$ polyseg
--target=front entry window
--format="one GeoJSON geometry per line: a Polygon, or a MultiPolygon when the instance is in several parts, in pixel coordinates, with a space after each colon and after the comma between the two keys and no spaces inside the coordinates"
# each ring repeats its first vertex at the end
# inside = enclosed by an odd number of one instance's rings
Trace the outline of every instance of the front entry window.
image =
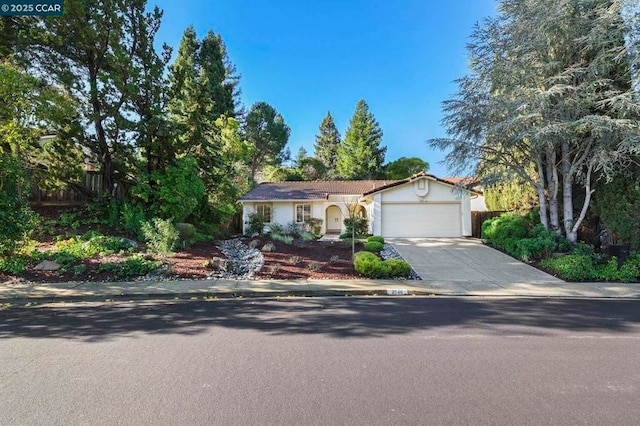
{"type": "Polygon", "coordinates": [[[309,204],[300,204],[295,206],[296,212],[296,222],[299,223],[304,223],[311,219],[311,205],[309,204]]]}

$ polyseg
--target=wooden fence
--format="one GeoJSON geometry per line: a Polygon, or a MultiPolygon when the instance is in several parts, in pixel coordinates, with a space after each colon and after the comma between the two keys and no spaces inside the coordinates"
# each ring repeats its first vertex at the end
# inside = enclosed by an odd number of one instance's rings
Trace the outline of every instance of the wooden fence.
{"type": "Polygon", "coordinates": [[[472,236],[476,238],[481,238],[481,234],[482,226],[483,222],[494,217],[499,216],[506,212],[502,211],[471,211],[472,232],[472,236]]]}
{"type": "MultiPolygon", "coordinates": [[[[51,204],[68,205],[83,204],[90,200],[81,190],[75,189],[71,186],[66,188],[54,191],[50,191],[44,190],[38,187],[37,182],[33,182],[30,201],[35,204],[51,204]]],[[[78,186],[82,187],[91,193],[98,194],[103,191],[103,183],[102,176],[99,172],[91,171],[86,171],[83,181],[77,183],[78,186]]],[[[120,184],[116,189],[115,197],[122,200],[128,192],[129,185],[124,185],[120,184]]]]}

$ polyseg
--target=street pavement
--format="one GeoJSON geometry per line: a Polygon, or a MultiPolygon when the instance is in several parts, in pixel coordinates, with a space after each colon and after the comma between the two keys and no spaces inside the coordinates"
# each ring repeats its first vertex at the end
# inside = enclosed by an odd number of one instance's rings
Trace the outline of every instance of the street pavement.
{"type": "Polygon", "coordinates": [[[24,305],[0,308],[0,425],[177,425],[336,425],[450,424],[461,425],[635,425],[640,415],[640,300],[590,300],[503,298],[344,297],[336,298],[224,299],[200,301],[89,302],[24,305]]]}

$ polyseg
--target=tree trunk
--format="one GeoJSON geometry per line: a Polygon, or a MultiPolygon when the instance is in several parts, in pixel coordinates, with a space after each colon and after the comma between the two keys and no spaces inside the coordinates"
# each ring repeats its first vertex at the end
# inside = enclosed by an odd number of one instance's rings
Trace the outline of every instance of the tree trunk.
{"type": "Polygon", "coordinates": [[[569,241],[574,243],[577,242],[577,233],[573,232],[572,231],[574,223],[573,214],[574,216],[572,189],[573,182],[572,169],[572,165],[569,142],[567,141],[561,141],[561,171],[563,179],[562,185],[563,189],[563,220],[565,236],[569,241]]]}
{"type": "Polygon", "coordinates": [[[538,195],[539,200],[540,212],[540,220],[543,225],[545,229],[549,229],[549,222],[548,215],[546,198],[544,190],[544,184],[545,180],[544,173],[544,169],[541,152],[536,155],[536,161],[537,165],[539,181],[535,186],[536,191],[538,195]]]}
{"type": "Polygon", "coordinates": [[[100,157],[101,172],[103,181],[103,192],[111,193],[113,189],[113,168],[111,152],[106,138],[106,134],[103,123],[102,110],[98,90],[97,73],[99,73],[92,57],[89,61],[90,97],[93,112],[92,110],[93,121],[96,133],[96,141],[98,145],[98,150],[100,157]]]}
{"type": "Polygon", "coordinates": [[[546,150],[546,179],[548,188],[549,206],[550,229],[561,235],[561,231],[559,215],[558,190],[558,174],[556,162],[556,154],[555,147],[549,145],[546,150]]]}
{"type": "Polygon", "coordinates": [[[571,230],[570,234],[567,235],[567,238],[576,243],[577,239],[577,232],[580,225],[584,219],[586,215],[590,202],[591,197],[594,191],[591,187],[590,181],[593,165],[589,164],[585,180],[585,199],[582,207],[581,212],[578,218],[575,222],[571,230]]]}

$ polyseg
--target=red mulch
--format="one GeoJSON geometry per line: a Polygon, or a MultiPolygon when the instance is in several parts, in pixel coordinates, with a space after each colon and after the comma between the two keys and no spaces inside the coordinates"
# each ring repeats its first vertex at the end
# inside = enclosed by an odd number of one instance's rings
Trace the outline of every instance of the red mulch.
{"type": "MultiPolygon", "coordinates": [[[[262,248],[267,242],[275,243],[276,251],[272,252],[263,252],[265,263],[261,271],[256,274],[256,278],[265,279],[344,279],[361,278],[354,269],[352,259],[352,246],[341,241],[317,241],[305,242],[301,240],[295,240],[293,244],[286,244],[281,241],[274,241],[263,238],[259,238],[258,248],[262,248]],[[317,272],[309,269],[309,262],[320,262],[320,268],[317,272]],[[335,264],[331,263],[332,256],[338,256],[339,260],[335,264]],[[294,255],[300,258],[295,260],[294,255]],[[272,266],[277,264],[281,266],[272,266]]],[[[250,239],[245,239],[245,243],[249,245],[250,239]]],[[[361,246],[356,245],[356,251],[360,250],[361,246]]]]}
{"type": "Polygon", "coordinates": [[[225,257],[216,246],[214,241],[204,241],[193,244],[178,252],[168,259],[171,269],[179,278],[206,279],[211,272],[211,270],[204,267],[204,263],[214,257],[225,257]]]}

